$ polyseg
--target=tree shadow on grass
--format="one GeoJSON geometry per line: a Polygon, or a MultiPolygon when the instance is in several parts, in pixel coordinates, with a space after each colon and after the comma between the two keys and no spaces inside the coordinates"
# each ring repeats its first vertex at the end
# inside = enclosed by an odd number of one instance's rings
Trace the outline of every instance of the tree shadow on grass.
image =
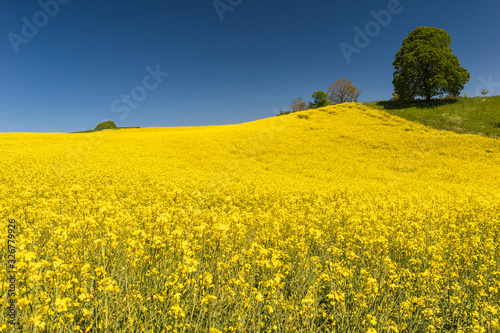
{"type": "Polygon", "coordinates": [[[408,101],[400,100],[380,101],[375,104],[378,106],[380,106],[387,110],[394,110],[399,109],[412,108],[427,109],[434,108],[445,105],[453,104],[458,102],[458,99],[434,99],[429,102],[424,100],[416,100],[408,101]]]}

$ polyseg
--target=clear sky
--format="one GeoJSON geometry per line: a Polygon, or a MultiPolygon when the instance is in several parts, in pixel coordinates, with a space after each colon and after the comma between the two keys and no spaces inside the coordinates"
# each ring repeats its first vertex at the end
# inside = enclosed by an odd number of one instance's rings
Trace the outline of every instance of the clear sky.
{"type": "Polygon", "coordinates": [[[359,102],[390,99],[392,91],[392,62],[405,37],[418,26],[440,27],[452,36],[452,51],[471,74],[471,79],[462,92],[475,97],[481,88],[489,88],[491,96],[500,94],[500,2],[496,0],[460,1],[410,0],[308,1],[278,0],[119,0],[104,1],[86,0],[0,0],[0,132],[68,132],[92,129],[102,120],[112,120],[119,126],[161,127],[210,125],[240,123],[272,116],[284,109],[288,110],[293,99],[300,96],[308,102],[315,90],[327,91],[329,84],[346,77],[362,91],[359,102]],[[340,45],[350,45],[351,54],[344,54],[340,45]],[[358,36],[360,30],[368,39],[358,36]]]}

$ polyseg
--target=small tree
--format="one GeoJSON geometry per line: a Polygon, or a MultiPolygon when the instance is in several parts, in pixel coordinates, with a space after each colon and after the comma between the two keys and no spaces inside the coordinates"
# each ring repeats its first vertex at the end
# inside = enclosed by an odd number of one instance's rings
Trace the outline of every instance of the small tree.
{"type": "Polygon", "coordinates": [[[310,108],[318,108],[323,107],[329,105],[329,103],[327,99],[328,93],[327,93],[323,91],[315,91],[312,96],[314,102],[310,103],[310,108]]]}
{"type": "Polygon", "coordinates": [[[348,102],[356,102],[361,92],[361,91],[354,86],[350,80],[345,79],[341,79],[333,83],[329,87],[329,93],[328,100],[334,104],[338,104],[348,102]]]}
{"type": "Polygon", "coordinates": [[[305,101],[303,101],[301,97],[297,97],[291,104],[291,111],[293,112],[302,111],[307,109],[307,105],[305,101]]]}
{"type": "Polygon", "coordinates": [[[460,66],[459,60],[452,52],[450,47],[451,41],[450,35],[443,30],[438,28],[428,27],[418,27],[404,39],[401,49],[396,54],[393,64],[394,68],[393,79],[394,89],[397,95],[402,99],[407,100],[411,100],[418,96],[424,97],[428,101],[435,96],[446,94],[457,96],[464,87],[465,83],[469,81],[470,75],[466,69],[460,66]]]}
{"type": "Polygon", "coordinates": [[[117,128],[117,127],[114,122],[110,120],[111,121],[102,122],[97,125],[94,130],[98,130],[109,129],[117,128]]]}

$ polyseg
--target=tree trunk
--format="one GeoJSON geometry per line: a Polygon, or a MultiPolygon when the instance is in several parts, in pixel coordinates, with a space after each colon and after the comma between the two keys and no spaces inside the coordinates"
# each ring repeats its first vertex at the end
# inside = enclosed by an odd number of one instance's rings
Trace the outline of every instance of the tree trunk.
{"type": "Polygon", "coordinates": [[[424,91],[426,94],[426,101],[429,102],[431,101],[431,96],[430,89],[428,86],[428,81],[430,77],[430,66],[431,65],[427,64],[424,71],[424,91]]]}

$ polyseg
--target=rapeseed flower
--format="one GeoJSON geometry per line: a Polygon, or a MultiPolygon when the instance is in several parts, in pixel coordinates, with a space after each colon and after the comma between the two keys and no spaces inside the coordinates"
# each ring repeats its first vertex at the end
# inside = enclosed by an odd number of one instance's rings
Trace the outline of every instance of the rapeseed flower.
{"type": "MultiPolygon", "coordinates": [[[[411,329],[417,331],[497,331],[500,299],[499,243],[500,225],[500,146],[496,139],[437,131],[358,104],[351,103],[304,111],[308,119],[292,114],[236,125],[198,127],[130,129],[94,134],[48,134],[12,133],[0,134],[0,214],[6,231],[9,219],[17,220],[17,299],[19,321],[27,331],[165,332],[200,331],[313,331],[402,332],[411,329]]],[[[4,280],[1,297],[6,302],[8,285],[4,280]]],[[[0,237],[0,245],[6,247],[6,237],[0,237]]]]}

